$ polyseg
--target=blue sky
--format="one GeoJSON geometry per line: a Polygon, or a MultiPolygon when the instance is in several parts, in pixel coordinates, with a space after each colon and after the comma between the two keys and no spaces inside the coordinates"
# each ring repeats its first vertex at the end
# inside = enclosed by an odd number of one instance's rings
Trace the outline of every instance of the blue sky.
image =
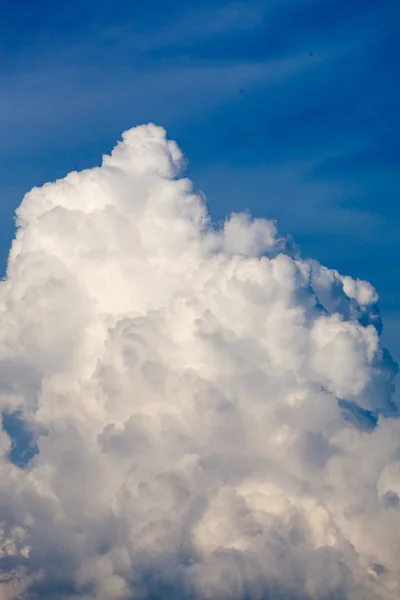
{"type": "Polygon", "coordinates": [[[164,126],[190,158],[189,175],[208,198],[211,215],[220,220],[228,211],[248,208],[255,214],[277,219],[281,232],[293,234],[304,253],[344,272],[373,282],[381,296],[385,342],[400,361],[400,285],[398,265],[400,250],[399,164],[400,160],[400,80],[398,28],[400,9],[399,0],[276,0],[256,2],[186,1],[156,2],[73,0],[67,2],[1,0],[0,30],[1,48],[0,73],[0,258],[3,271],[13,231],[13,213],[24,193],[33,186],[100,162],[102,153],[109,151],[123,130],[150,120],[164,126]]]}

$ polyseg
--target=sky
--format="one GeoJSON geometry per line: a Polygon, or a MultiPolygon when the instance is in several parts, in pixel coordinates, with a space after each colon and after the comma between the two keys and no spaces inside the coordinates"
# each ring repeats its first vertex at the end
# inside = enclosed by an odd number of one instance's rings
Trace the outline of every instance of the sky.
{"type": "Polygon", "coordinates": [[[400,590],[398,512],[400,505],[399,391],[391,392],[400,356],[400,286],[397,263],[400,256],[399,163],[400,100],[398,27],[400,6],[397,0],[276,0],[257,2],[146,2],[75,0],[67,3],[0,0],[0,269],[7,278],[0,284],[0,600],[72,600],[192,599],[393,600],[400,590]],[[193,183],[195,194],[181,176],[182,171],[193,183]],[[20,229],[9,255],[17,221],[20,229]]]}
{"type": "Polygon", "coordinates": [[[282,232],[292,234],[306,255],[312,255],[340,271],[373,282],[379,292],[386,325],[385,339],[400,360],[400,288],[396,271],[400,250],[399,177],[399,81],[397,24],[400,8],[397,1],[291,0],[252,2],[132,2],[126,1],[16,2],[1,0],[0,192],[1,196],[1,261],[3,268],[14,229],[13,214],[24,194],[31,187],[98,163],[124,129],[149,121],[164,126],[190,158],[189,175],[208,198],[211,214],[218,220],[229,210],[249,209],[255,214],[277,219],[282,232]]]}

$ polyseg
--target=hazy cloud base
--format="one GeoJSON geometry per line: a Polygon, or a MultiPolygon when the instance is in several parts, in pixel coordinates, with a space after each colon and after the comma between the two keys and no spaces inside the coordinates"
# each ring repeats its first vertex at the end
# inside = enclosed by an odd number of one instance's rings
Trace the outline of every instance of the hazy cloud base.
{"type": "Polygon", "coordinates": [[[0,598],[165,599],[216,599],[365,600],[398,598],[400,590],[400,428],[391,394],[396,366],[378,341],[381,328],[376,292],[369,283],[342,276],[314,261],[302,260],[270,221],[233,213],[219,230],[211,224],[203,199],[192,191],[190,181],[178,177],[184,163],[179,147],[166,139],[164,130],[151,124],[128,131],[101,167],[76,173],[27,194],[17,212],[18,230],[9,257],[7,276],[0,286],[0,389],[2,410],[0,504],[0,598]],[[10,425],[12,417],[31,433],[38,448],[17,461],[18,428],[10,425]]]}

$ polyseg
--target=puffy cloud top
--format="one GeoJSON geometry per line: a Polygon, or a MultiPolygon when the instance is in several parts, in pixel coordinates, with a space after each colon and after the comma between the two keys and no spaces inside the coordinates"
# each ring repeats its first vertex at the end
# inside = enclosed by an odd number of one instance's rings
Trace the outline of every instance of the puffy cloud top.
{"type": "Polygon", "coordinates": [[[233,213],[219,230],[212,225],[203,200],[179,174],[185,161],[176,143],[167,140],[163,129],[150,124],[130,130],[100,166],[29,191],[17,212],[17,233],[10,252],[7,275],[0,288],[0,396],[2,409],[0,503],[0,598],[112,600],[149,599],[349,600],[398,599],[400,592],[400,427],[391,397],[396,366],[380,344],[380,322],[376,292],[369,283],[349,278],[296,255],[271,221],[233,213]],[[37,451],[21,462],[12,459],[21,426],[29,430],[37,451]],[[12,416],[19,427],[6,426],[12,416]]]}

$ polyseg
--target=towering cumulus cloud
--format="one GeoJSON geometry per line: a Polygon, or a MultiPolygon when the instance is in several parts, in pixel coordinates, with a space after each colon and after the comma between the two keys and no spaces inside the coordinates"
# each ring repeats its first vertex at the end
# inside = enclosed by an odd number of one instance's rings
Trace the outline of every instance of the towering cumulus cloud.
{"type": "Polygon", "coordinates": [[[221,228],[213,227],[202,199],[193,192],[189,181],[178,177],[184,160],[176,143],[167,140],[163,129],[150,125],[128,130],[110,156],[105,156],[101,167],[76,173],[27,193],[17,212],[17,233],[10,252],[7,275],[0,287],[0,391],[2,414],[0,500],[0,599],[111,600],[345,600],[399,599],[400,587],[400,426],[391,397],[396,366],[381,345],[377,296],[371,284],[342,276],[312,260],[301,260],[270,221],[233,213],[221,228]],[[34,449],[21,457],[21,442],[30,438],[34,449]]]}

